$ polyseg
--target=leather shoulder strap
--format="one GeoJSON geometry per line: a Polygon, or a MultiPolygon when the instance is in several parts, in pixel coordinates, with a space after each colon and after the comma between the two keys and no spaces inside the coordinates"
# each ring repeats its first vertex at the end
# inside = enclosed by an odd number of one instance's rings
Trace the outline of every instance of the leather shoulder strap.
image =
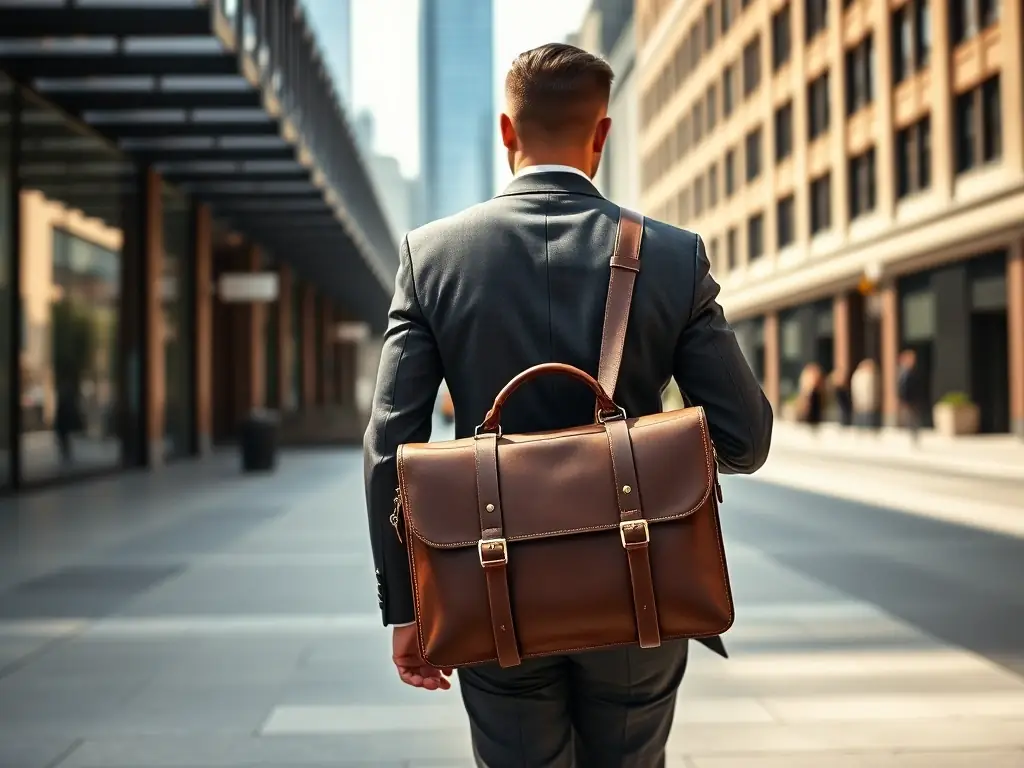
{"type": "Polygon", "coordinates": [[[625,208],[620,208],[620,216],[611,261],[610,279],[603,324],[598,374],[598,381],[610,397],[614,397],[624,346],[634,285],[640,266],[640,248],[644,226],[644,216],[625,208]]]}

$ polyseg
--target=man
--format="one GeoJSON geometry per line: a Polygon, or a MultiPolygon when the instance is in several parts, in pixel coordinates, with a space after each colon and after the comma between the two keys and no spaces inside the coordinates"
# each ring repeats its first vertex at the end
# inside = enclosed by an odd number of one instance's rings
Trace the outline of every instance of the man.
{"type": "Polygon", "coordinates": [[[927,399],[924,376],[917,363],[916,352],[912,349],[905,349],[900,354],[898,364],[899,371],[897,385],[901,420],[909,432],[912,443],[917,445],[922,421],[921,411],[922,405],[927,399]]]}
{"type": "MultiPolygon", "coordinates": [[[[389,523],[397,484],[395,456],[399,444],[429,440],[433,402],[443,377],[454,402],[456,435],[471,436],[503,385],[524,369],[543,362],[566,362],[596,375],[612,248],[620,210],[591,184],[612,122],[606,115],[613,73],[607,63],[573,46],[552,44],[519,55],[508,74],[500,130],[515,180],[494,199],[409,233],[401,247],[400,262],[365,447],[369,523],[385,624],[393,625],[393,657],[401,679],[412,686],[445,690],[449,670],[431,670],[419,657],[406,552],[389,523]]],[[[672,642],[655,649],[627,648],[527,661],[513,669],[487,665],[460,670],[459,678],[479,765],[494,768],[533,766],[540,768],[660,767],[687,658],[687,642],[672,642]]],[[[673,376],[690,403],[704,405],[723,472],[751,473],[766,461],[773,414],[723,315],[703,242],[698,235],[647,219],[616,399],[631,417],[662,411],[661,391],[673,376]]],[[[501,414],[505,433],[558,429],[593,422],[594,395],[579,382],[557,377],[530,383],[515,394],[501,414]]]]}

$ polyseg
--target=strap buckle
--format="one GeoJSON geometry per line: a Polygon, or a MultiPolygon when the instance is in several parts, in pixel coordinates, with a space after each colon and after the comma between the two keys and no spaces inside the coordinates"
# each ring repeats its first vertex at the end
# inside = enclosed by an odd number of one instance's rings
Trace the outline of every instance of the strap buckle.
{"type": "Polygon", "coordinates": [[[496,538],[492,539],[481,539],[478,543],[478,552],[481,566],[485,568],[491,566],[506,565],[508,562],[508,556],[507,543],[505,538],[496,538]]]}
{"type": "Polygon", "coordinates": [[[620,406],[618,406],[615,411],[607,412],[597,411],[597,423],[604,424],[613,421],[618,421],[626,419],[626,412],[624,408],[620,406]]]}
{"type": "Polygon", "coordinates": [[[474,434],[474,438],[478,438],[484,435],[494,434],[499,440],[503,435],[502,428],[499,424],[496,430],[492,430],[484,429],[484,425],[482,424],[475,427],[474,434]]]}
{"type": "Polygon", "coordinates": [[[628,549],[632,547],[647,545],[650,541],[649,527],[646,519],[624,521],[620,523],[620,539],[624,548],[628,549]],[[631,534],[635,534],[641,530],[643,534],[643,540],[627,540],[627,536],[631,534]]]}

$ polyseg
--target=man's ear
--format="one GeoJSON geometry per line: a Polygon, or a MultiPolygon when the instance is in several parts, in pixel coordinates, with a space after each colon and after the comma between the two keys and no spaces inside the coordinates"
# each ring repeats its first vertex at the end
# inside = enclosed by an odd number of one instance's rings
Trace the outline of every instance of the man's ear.
{"type": "Polygon", "coordinates": [[[518,137],[511,118],[506,113],[502,113],[499,118],[499,125],[503,144],[507,150],[514,152],[518,150],[518,137]]]}
{"type": "Polygon", "coordinates": [[[601,153],[607,140],[611,128],[612,122],[610,117],[606,116],[599,121],[596,128],[593,142],[592,151],[596,153],[601,153]]]}

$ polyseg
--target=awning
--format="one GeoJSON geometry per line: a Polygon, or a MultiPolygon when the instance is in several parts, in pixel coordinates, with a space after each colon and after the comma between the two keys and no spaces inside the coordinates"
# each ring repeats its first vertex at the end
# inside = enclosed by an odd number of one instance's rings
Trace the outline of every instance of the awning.
{"type": "MultiPolygon", "coordinates": [[[[142,163],[152,165],[169,181],[211,206],[215,216],[248,237],[338,302],[347,315],[383,328],[397,265],[397,249],[346,117],[298,0],[123,0],[117,3],[10,0],[0,5],[0,68],[76,117],[142,163]]],[[[110,172],[111,155],[82,156],[95,145],[76,146],[59,125],[46,125],[43,111],[27,109],[24,117],[39,122],[22,130],[23,157],[41,188],[59,191],[64,200],[87,211],[119,192],[110,172]]],[[[124,183],[131,184],[134,168],[123,167],[124,183]]]]}

